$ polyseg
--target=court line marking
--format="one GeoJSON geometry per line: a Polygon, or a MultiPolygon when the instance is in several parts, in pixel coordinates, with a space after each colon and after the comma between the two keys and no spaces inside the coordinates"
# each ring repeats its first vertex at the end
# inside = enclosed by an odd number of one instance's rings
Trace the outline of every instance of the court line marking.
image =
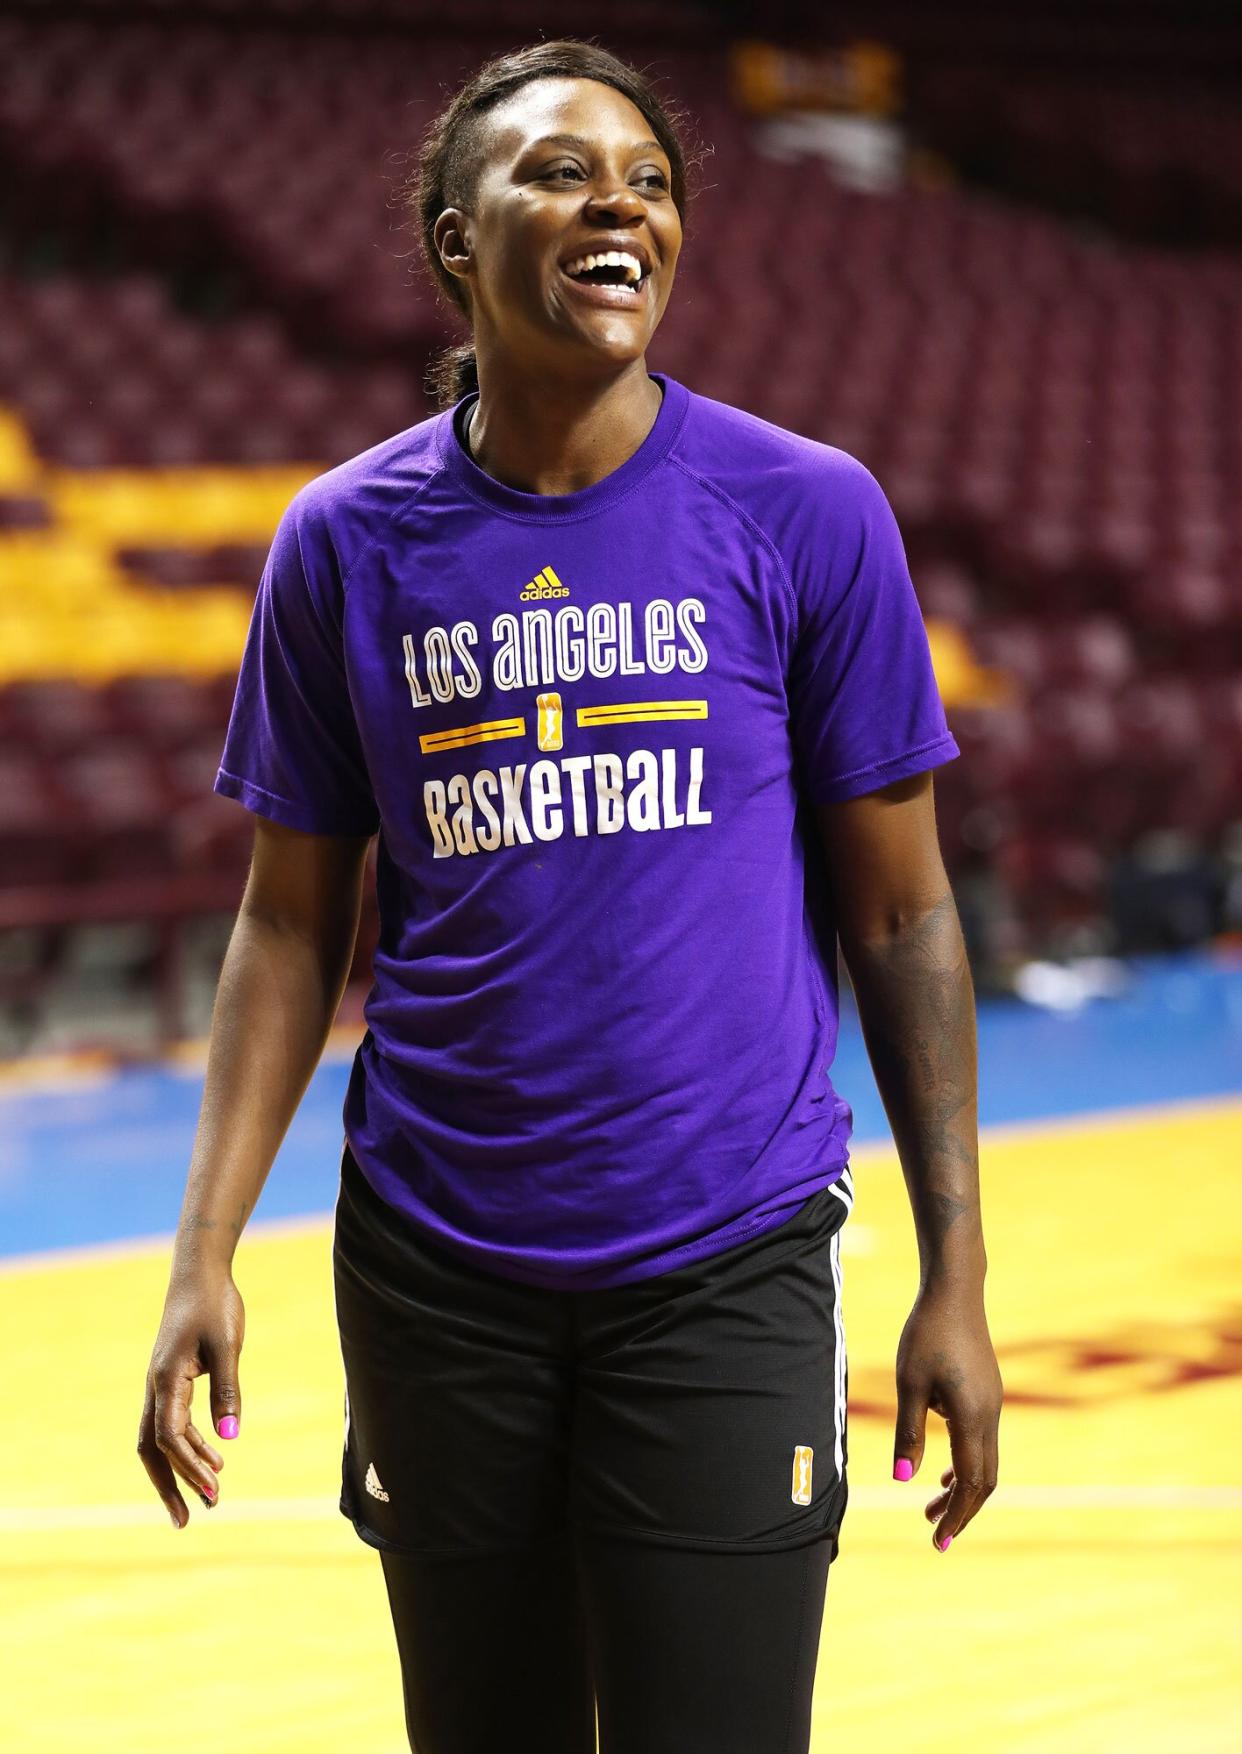
{"type": "MultiPolygon", "coordinates": [[[[1082,1131],[1098,1132],[1129,1125],[1173,1123],[1189,1114],[1215,1114],[1242,1122],[1242,1098],[1217,1095],[1168,1102],[990,1125],[979,1130],[981,1156],[990,1145],[1082,1131]]],[[[48,1268],[81,1266],[171,1251],[177,1234],[170,1231],[140,1237],[0,1256],[0,1277],[48,1268]]],[[[241,1245],[250,1237],[308,1236],[332,1221],[334,1208],[312,1214],[265,1219],[256,1216],[247,1223],[241,1245]]],[[[850,1142],[850,1165],[861,1165],[879,1160],[891,1160],[897,1152],[893,1141],[862,1140],[850,1142]]],[[[852,1218],[843,1233],[842,1253],[867,1254],[873,1241],[862,1221],[852,1218]]]]}
{"type": "MultiPolygon", "coordinates": [[[[1242,1509],[1242,1486],[1146,1485],[1032,1485],[998,1486],[987,1507],[1028,1511],[1087,1509],[1118,1511],[1157,1509],[1219,1511],[1242,1509]]],[[[160,1527],[164,1514],[159,1505],[130,1503],[114,1505],[0,1506],[0,1533],[51,1532],[90,1528],[160,1527]]],[[[223,1521],[283,1523],[345,1521],[336,1503],[328,1496],[222,1500],[223,1521]]],[[[887,1485],[851,1486],[849,1492],[849,1508],[907,1514],[922,1494],[902,1494],[887,1485]]],[[[939,1479],[923,1483],[938,1493],[939,1479]]]]}
{"type": "MultiPolygon", "coordinates": [[[[1242,1122],[1242,1093],[1219,1093],[1136,1105],[992,1123],[980,1128],[978,1133],[981,1155],[990,1143],[1003,1144],[1079,1132],[1096,1133],[1129,1126],[1174,1123],[1183,1117],[1217,1116],[1242,1122]]],[[[850,1142],[850,1161],[893,1157],[897,1150],[892,1140],[868,1138],[850,1142]]]]}
{"type": "MultiPolygon", "coordinates": [[[[199,1075],[205,1072],[210,1044],[209,1035],[172,1044],[163,1052],[127,1059],[104,1048],[55,1051],[0,1061],[0,1097],[85,1091],[106,1085],[124,1070],[165,1072],[174,1075],[199,1075]]],[[[349,1064],[364,1036],[366,1026],[334,1025],[326,1040],[320,1063],[349,1064]]]]}
{"type": "MultiPolygon", "coordinates": [[[[167,1231],[137,1238],[121,1238],[102,1243],[84,1244],[0,1257],[0,1277],[60,1267],[80,1267],[120,1260],[138,1260],[153,1254],[166,1255],[175,1245],[176,1231],[167,1231]]],[[[314,1214],[275,1218],[253,1218],[247,1224],[238,1249],[244,1248],[246,1239],[252,1236],[260,1238],[298,1237],[330,1230],[334,1215],[331,1209],[314,1214]]]]}
{"type": "MultiPolygon", "coordinates": [[[[0,1278],[38,1271],[85,1267],[119,1261],[139,1261],[153,1255],[168,1256],[176,1243],[176,1232],[170,1231],[137,1238],[127,1238],[0,1256],[0,1278]]],[[[239,1247],[240,1253],[249,1238],[299,1238],[321,1233],[330,1241],[336,1211],[334,1207],[318,1213],[266,1219],[256,1217],[247,1223],[239,1247]]],[[[874,1227],[852,1217],[843,1235],[841,1250],[847,1256],[863,1256],[873,1251],[875,1236],[874,1227]]]]}

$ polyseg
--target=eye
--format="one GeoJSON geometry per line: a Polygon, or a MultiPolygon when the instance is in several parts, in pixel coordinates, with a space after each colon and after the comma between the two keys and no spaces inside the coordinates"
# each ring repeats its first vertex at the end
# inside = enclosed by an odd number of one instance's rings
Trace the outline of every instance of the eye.
{"type": "MultiPolygon", "coordinates": [[[[556,180],[569,173],[573,176],[580,176],[584,174],[579,166],[571,161],[565,161],[564,163],[551,167],[542,174],[549,180],[556,180]]],[[[645,173],[638,180],[644,184],[654,184],[658,188],[664,190],[668,189],[668,179],[658,170],[645,173]]]]}

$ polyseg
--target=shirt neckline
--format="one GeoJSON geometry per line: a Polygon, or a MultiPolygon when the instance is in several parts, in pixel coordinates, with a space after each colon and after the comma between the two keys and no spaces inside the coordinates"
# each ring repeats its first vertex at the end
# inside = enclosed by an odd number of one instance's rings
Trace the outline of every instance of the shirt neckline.
{"type": "Polygon", "coordinates": [[[439,417],[437,445],[442,464],[455,483],[471,497],[503,515],[527,521],[560,522],[592,515],[630,492],[667,454],[681,428],[689,402],[689,390],[663,372],[648,372],[648,376],[661,385],[664,394],[653,425],[637,450],[621,465],[593,485],[566,495],[549,495],[527,492],[502,483],[480,468],[466,450],[461,435],[468,408],[479,400],[478,392],[470,392],[439,417]]]}

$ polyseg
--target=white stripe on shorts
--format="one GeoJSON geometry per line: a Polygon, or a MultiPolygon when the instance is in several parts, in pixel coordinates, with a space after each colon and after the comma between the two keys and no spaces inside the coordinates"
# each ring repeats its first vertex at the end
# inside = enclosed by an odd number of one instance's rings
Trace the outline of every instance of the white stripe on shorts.
{"type": "MultiPolygon", "coordinates": [[[[344,1393],[344,1420],[343,1449],[347,1449],[350,1429],[350,1411],[347,1381],[344,1393]]],[[[339,1174],[343,1174],[345,1157],[348,1148],[348,1139],[346,1135],[343,1143],[339,1168],[339,1174]]]]}
{"type": "MultiPolygon", "coordinates": [[[[843,1279],[840,1255],[840,1229],[831,1237],[830,1258],[834,1287],[835,1354],[834,1359],[834,1461],[838,1481],[844,1476],[844,1452],[843,1445],[846,1417],[846,1340],[842,1308],[843,1279]]],[[[829,1191],[837,1196],[845,1206],[847,1220],[854,1203],[854,1185],[848,1163],[835,1183],[829,1184],[829,1191]]]]}

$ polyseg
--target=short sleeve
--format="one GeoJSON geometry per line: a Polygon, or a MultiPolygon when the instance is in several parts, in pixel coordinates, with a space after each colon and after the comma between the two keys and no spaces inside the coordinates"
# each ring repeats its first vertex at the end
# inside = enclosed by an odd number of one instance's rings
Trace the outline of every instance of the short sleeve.
{"type": "Polygon", "coordinates": [[[828,518],[832,532],[800,545],[801,563],[793,579],[798,614],[789,677],[791,732],[809,798],[816,804],[846,800],[952,759],[961,752],[948,727],[932,664],[929,644],[895,517],[878,480],[859,462],[844,452],[835,452],[836,469],[817,490],[820,531],[828,518]]]}
{"type": "Polygon", "coordinates": [[[304,831],[331,834],[372,834],[379,825],[379,815],[369,779],[350,693],[343,647],[343,593],[327,535],[317,530],[304,488],[293,499],[280,520],[260,581],[249,627],[221,761],[213,790],[276,822],[304,831]]]}

